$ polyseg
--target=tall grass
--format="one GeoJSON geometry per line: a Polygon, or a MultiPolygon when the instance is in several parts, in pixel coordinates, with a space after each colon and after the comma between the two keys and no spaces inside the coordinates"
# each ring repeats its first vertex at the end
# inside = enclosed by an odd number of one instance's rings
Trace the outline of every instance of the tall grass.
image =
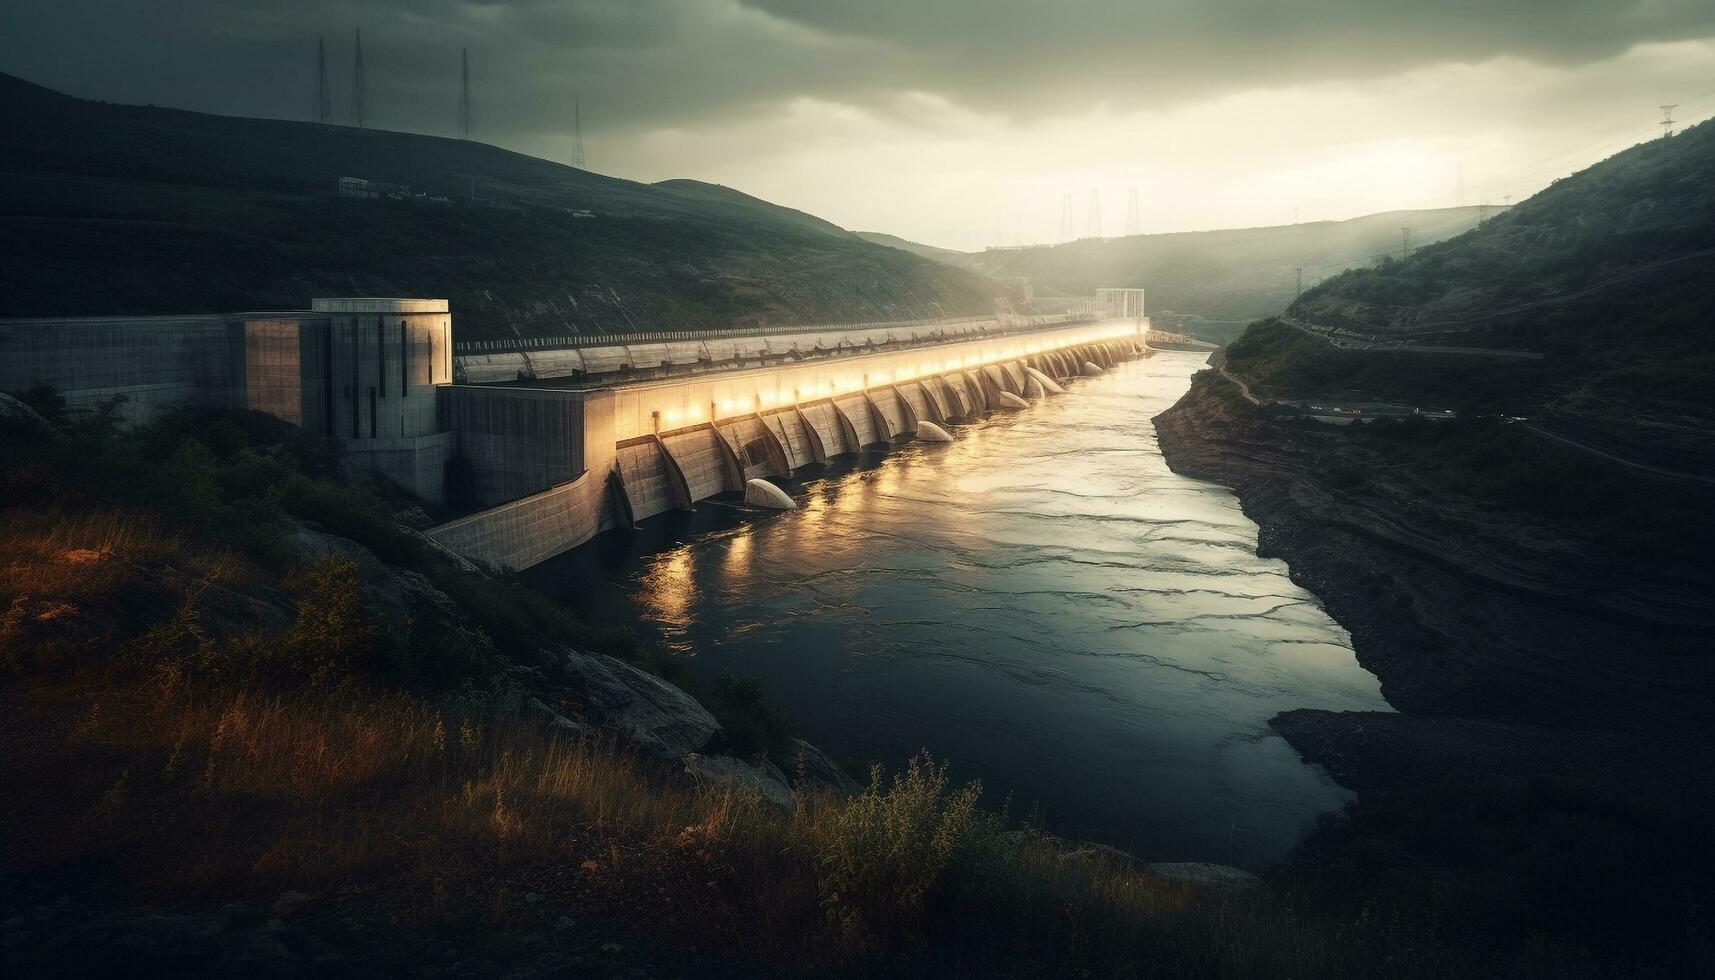
{"type": "MultiPolygon", "coordinates": [[[[389,636],[369,619],[354,567],[337,559],[282,569],[261,531],[223,548],[225,527],[260,514],[264,531],[282,517],[250,477],[274,472],[258,458],[315,457],[315,447],[246,450],[241,426],[202,432],[164,427],[141,438],[175,444],[214,472],[157,510],[97,491],[94,471],[136,472],[136,446],[79,473],[84,457],[63,445],[62,473],[0,472],[0,485],[31,502],[0,512],[0,791],[5,869],[49,875],[68,865],[99,868],[159,901],[220,904],[242,896],[268,902],[283,891],[371,890],[405,928],[434,929],[445,923],[510,926],[531,916],[516,897],[534,891],[548,908],[606,913],[648,933],[779,972],[939,975],[1316,976],[1570,975],[1559,946],[1541,945],[1537,961],[1456,943],[1415,905],[1380,913],[1364,902],[1361,882],[1287,879],[1247,892],[1196,887],[1155,876],[1118,857],[1080,850],[979,807],[977,786],[955,786],[926,754],[891,777],[877,768],[864,792],[848,799],[802,786],[790,811],[776,808],[751,789],[686,782],[609,741],[568,738],[507,714],[470,669],[450,689],[419,683],[384,651],[425,659],[422,636],[389,636]]],[[[421,564],[501,644],[525,645],[575,629],[560,610],[534,592],[421,564]]],[[[723,721],[757,744],[779,736],[783,724],[752,685],[722,681],[723,721]]],[[[349,525],[386,534],[386,514],[364,498],[349,525]]],[[[307,499],[333,500],[341,488],[318,478],[307,499]]]]}
{"type": "Polygon", "coordinates": [[[27,819],[15,826],[6,857],[10,867],[102,862],[179,900],[221,902],[243,894],[265,901],[289,888],[324,894],[356,880],[380,884],[407,922],[510,921],[523,890],[537,891],[566,906],[618,909],[676,940],[775,967],[816,962],[836,971],[901,970],[935,973],[939,965],[1005,962],[1025,974],[1068,963],[1143,975],[1438,975],[1450,954],[1417,924],[1353,921],[1294,908],[1283,895],[1212,890],[1161,879],[1113,858],[1070,852],[1056,839],[1016,828],[977,805],[977,788],[949,786],[942,768],[923,755],[890,779],[878,770],[863,793],[849,799],[804,789],[792,811],[780,810],[747,789],[680,784],[611,742],[557,737],[526,724],[497,722],[402,693],[212,687],[179,670],[165,669],[118,684],[13,686],[0,708],[17,713],[4,747],[13,755],[3,789],[27,819]],[[1403,938],[1430,954],[1385,971],[1386,946],[1403,938]],[[80,778],[46,783],[28,777],[70,761],[80,778]]]}

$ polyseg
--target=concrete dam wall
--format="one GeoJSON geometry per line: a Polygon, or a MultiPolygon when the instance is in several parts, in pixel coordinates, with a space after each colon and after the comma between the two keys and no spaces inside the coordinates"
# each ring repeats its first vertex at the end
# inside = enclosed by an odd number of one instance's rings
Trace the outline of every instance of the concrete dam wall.
{"type": "Polygon", "coordinates": [[[560,349],[497,350],[487,341],[454,358],[451,317],[444,299],[354,297],[313,299],[306,310],[167,316],[0,319],[0,391],[16,395],[50,385],[74,413],[114,406],[125,421],[144,424],[185,405],[258,410],[336,441],[348,462],[383,474],[443,513],[465,514],[428,530],[433,539],[456,552],[503,567],[525,568],[611,530],[742,488],[749,479],[787,476],[801,468],[915,436],[919,422],[946,423],[972,419],[1042,391],[1026,370],[1065,380],[1136,354],[1148,323],[1140,316],[1095,323],[1079,314],[1003,315],[896,324],[849,325],[781,334],[713,334],[701,340],[650,334],[560,349]]]}
{"type": "MultiPolygon", "coordinates": [[[[1107,368],[1144,352],[1141,322],[1129,320],[1051,328],[1001,337],[958,341],[938,346],[653,381],[592,390],[553,392],[583,402],[582,454],[586,468],[562,484],[432,528],[429,536],[460,554],[503,567],[523,568],[581,544],[603,530],[628,527],[670,510],[686,510],[717,494],[742,491],[747,479],[776,477],[914,434],[920,419],[939,423],[973,420],[1001,407],[1003,395],[1023,398],[1031,394],[1027,368],[1059,381],[1083,375],[1086,362],[1107,368]]],[[[456,386],[464,398],[526,389],[456,386]]]]}

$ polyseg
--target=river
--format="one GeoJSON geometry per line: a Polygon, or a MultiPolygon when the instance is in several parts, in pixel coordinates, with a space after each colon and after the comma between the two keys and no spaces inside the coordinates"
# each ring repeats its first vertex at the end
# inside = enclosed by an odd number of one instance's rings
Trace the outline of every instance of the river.
{"type": "Polygon", "coordinates": [[[530,578],[596,622],[638,625],[702,676],[729,671],[762,679],[770,699],[786,708],[802,735],[835,757],[897,764],[926,747],[958,778],[981,778],[989,799],[1019,815],[1037,813],[1058,833],[1115,844],[1152,860],[1206,860],[1252,866],[1284,858],[1318,814],[1339,809],[1349,796],[1269,730],[1267,719],[1291,707],[1386,710],[1376,679],[1356,663],[1347,635],[1276,561],[1256,556],[1256,530],[1227,489],[1173,474],[1159,452],[1151,419],[1183,395],[1205,355],[1167,352],[1073,384],[1071,394],[957,429],[953,445],[918,444],[787,482],[802,507],[786,513],[747,511],[733,501],[704,501],[695,514],[664,515],[633,534],[612,533],[535,569],[530,578]]]}

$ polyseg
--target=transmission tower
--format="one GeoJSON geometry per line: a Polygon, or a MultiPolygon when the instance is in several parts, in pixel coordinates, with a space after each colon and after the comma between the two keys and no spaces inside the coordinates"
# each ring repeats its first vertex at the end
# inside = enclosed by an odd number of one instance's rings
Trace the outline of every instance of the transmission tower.
{"type": "Polygon", "coordinates": [[[461,50],[461,88],[459,106],[459,125],[461,138],[467,140],[472,139],[470,80],[468,58],[468,48],[461,50]]]}
{"type": "Polygon", "coordinates": [[[1410,249],[1410,239],[1411,227],[1402,227],[1402,250],[1401,257],[1402,261],[1409,257],[1410,249]]]}
{"type": "Polygon", "coordinates": [[[326,124],[332,122],[332,106],[325,54],[325,46],[322,38],[318,35],[317,74],[316,94],[313,110],[313,120],[319,123],[326,124]]]}
{"type": "Polygon", "coordinates": [[[1130,189],[1126,222],[1126,236],[1132,236],[1141,235],[1141,215],[1138,192],[1135,187],[1130,189]]]}
{"type": "Polygon", "coordinates": [[[1302,295],[1303,287],[1303,274],[1304,268],[1301,266],[1295,266],[1296,282],[1295,298],[1302,295]]]}
{"type": "Polygon", "coordinates": [[[359,28],[354,35],[354,64],[352,85],[351,124],[355,127],[364,127],[366,114],[365,95],[365,78],[361,42],[361,33],[359,28]]]}
{"type": "Polygon", "coordinates": [[[1664,137],[1669,137],[1673,135],[1675,122],[1672,117],[1673,110],[1677,108],[1677,104],[1659,106],[1663,112],[1663,118],[1660,123],[1663,129],[1663,133],[1664,137]]]}
{"type": "Polygon", "coordinates": [[[579,100],[574,98],[574,126],[572,156],[572,166],[578,169],[586,169],[585,153],[581,125],[581,105],[579,100]]]}
{"type": "Polygon", "coordinates": [[[1062,197],[1059,236],[1059,241],[1063,243],[1071,241],[1075,236],[1075,224],[1071,192],[1065,192],[1062,197]]]}
{"type": "Polygon", "coordinates": [[[1099,193],[1098,189],[1090,189],[1086,226],[1086,237],[1096,239],[1102,238],[1102,217],[1099,193]]]}

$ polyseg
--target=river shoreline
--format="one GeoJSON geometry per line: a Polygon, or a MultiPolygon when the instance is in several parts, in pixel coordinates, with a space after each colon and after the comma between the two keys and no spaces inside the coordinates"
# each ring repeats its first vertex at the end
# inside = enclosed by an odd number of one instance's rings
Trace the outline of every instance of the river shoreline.
{"type": "Polygon", "coordinates": [[[1688,656],[1676,631],[1605,614],[1593,600],[1582,610],[1561,600],[1580,593],[1579,567],[1554,548],[1528,539],[1537,530],[1486,517],[1449,495],[1411,495],[1424,487],[1389,474],[1367,482],[1362,493],[1343,487],[1335,474],[1350,466],[1381,468],[1334,431],[1287,427],[1256,412],[1215,372],[1202,372],[1182,399],[1154,420],[1164,457],[1176,472],[1227,486],[1259,527],[1258,553],[1286,561],[1293,581],[1318,596],[1335,620],[1348,630],[1361,665],[1375,673],[1398,713],[1285,711],[1270,722],[1308,761],[1324,764],[1336,781],[1364,797],[1440,780],[1482,778],[1502,782],[1568,775],[1660,801],[1679,801],[1715,771],[1701,750],[1710,729],[1698,692],[1711,689],[1707,659],[1688,656]]]}
{"type": "Polygon", "coordinates": [[[1174,352],[1074,382],[1074,393],[959,428],[953,445],[903,445],[884,458],[804,473],[788,485],[800,509],[765,515],[714,505],[534,569],[527,581],[568,601],[585,620],[640,629],[706,684],[727,672],[756,679],[810,741],[841,760],[894,766],[923,747],[950,763],[953,779],[980,779],[993,803],[1048,820],[1057,833],[1120,847],[1152,861],[1215,861],[1259,868],[1288,857],[1308,826],[1352,799],[1267,727],[1270,716],[1295,706],[1386,711],[1376,680],[1356,664],[1346,636],[1308,593],[1292,585],[1281,562],[1257,558],[1256,529],[1229,491],[1175,475],[1161,457],[1147,421],[1181,396],[1202,357],[1174,352]]]}

